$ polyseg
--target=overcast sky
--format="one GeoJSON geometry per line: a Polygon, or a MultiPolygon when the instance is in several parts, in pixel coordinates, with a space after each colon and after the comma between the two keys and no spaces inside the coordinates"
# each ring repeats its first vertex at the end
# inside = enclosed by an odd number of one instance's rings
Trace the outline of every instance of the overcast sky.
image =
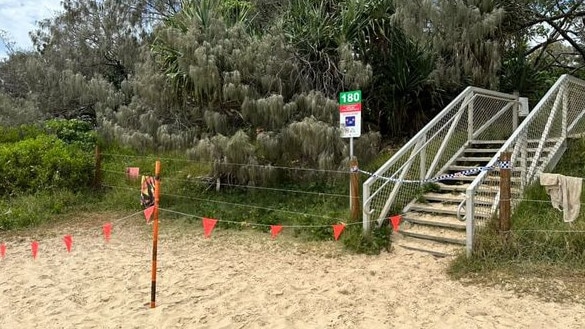
{"type": "MultiPolygon", "coordinates": [[[[0,0],[0,30],[5,30],[16,44],[16,49],[32,49],[32,45],[28,33],[35,29],[35,22],[54,16],[57,11],[61,10],[60,0],[0,0]]],[[[6,50],[0,41],[0,58],[6,58],[6,50]]]]}

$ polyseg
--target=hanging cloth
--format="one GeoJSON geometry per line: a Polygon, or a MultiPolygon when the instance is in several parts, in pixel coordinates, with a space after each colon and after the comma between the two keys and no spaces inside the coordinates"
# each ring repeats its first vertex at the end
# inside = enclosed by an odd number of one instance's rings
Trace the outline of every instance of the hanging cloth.
{"type": "Polygon", "coordinates": [[[558,174],[544,173],[540,175],[540,183],[545,189],[551,200],[552,206],[557,209],[563,211],[563,218],[564,222],[573,222],[578,217],[580,210],[580,200],[582,188],[582,178],[576,177],[565,176],[558,174]]]}
{"type": "Polygon", "coordinates": [[[155,185],[155,181],[154,177],[150,176],[142,176],[141,187],[141,205],[145,208],[147,208],[153,206],[155,201],[154,196],[155,185]]]}

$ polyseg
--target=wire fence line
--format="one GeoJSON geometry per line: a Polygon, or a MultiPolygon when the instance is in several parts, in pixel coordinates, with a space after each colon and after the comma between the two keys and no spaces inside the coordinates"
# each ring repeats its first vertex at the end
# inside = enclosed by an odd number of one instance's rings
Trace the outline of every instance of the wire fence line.
{"type": "MultiPolygon", "coordinates": [[[[308,194],[308,195],[323,196],[331,197],[350,198],[349,194],[340,194],[320,192],[315,192],[299,190],[276,188],[265,187],[259,186],[243,185],[227,183],[221,183],[221,186],[237,187],[239,188],[254,189],[271,191],[275,191],[291,193],[308,194]]],[[[162,180],[169,181],[189,183],[208,184],[213,184],[211,183],[193,180],[163,177],[162,180]]],[[[124,172],[102,169],[103,172],[118,174],[123,175],[127,174],[124,172]]]]}
{"type": "MultiPolygon", "coordinates": [[[[388,181],[402,183],[421,183],[455,179],[462,176],[467,176],[476,174],[482,171],[489,171],[501,168],[510,168],[510,164],[507,162],[497,162],[494,166],[473,168],[469,170],[464,170],[448,174],[441,175],[423,180],[414,180],[400,179],[393,177],[388,177],[360,169],[348,168],[348,170],[332,170],[311,168],[299,167],[275,166],[271,165],[249,164],[237,163],[227,163],[208,161],[201,161],[175,158],[155,157],[154,158],[161,160],[165,160],[189,162],[203,164],[214,165],[218,164],[221,165],[248,166],[264,168],[319,172],[327,173],[346,174],[350,174],[354,172],[358,172],[364,174],[369,177],[373,177],[388,181]]],[[[104,155],[118,157],[145,158],[153,158],[154,157],[135,155],[125,155],[109,153],[101,153],[104,155]]]]}
{"type": "MultiPolygon", "coordinates": [[[[343,219],[339,218],[319,215],[265,207],[235,203],[223,201],[204,199],[179,195],[160,193],[163,195],[216,203],[260,209],[287,213],[331,220],[336,220],[337,223],[342,223],[346,226],[362,225],[362,222],[351,222],[347,223],[343,219]]],[[[585,230],[581,230],[533,229],[512,229],[503,233],[511,232],[512,233],[534,232],[547,233],[585,233],[585,230]]],[[[278,224],[267,224],[242,221],[235,221],[213,218],[220,222],[238,225],[242,225],[256,227],[270,227],[278,224]]],[[[165,208],[159,207],[159,210],[169,213],[180,215],[187,217],[200,219],[211,218],[210,216],[202,216],[165,208]]],[[[292,225],[278,225],[284,228],[327,228],[333,224],[292,225]]],[[[116,223],[143,213],[141,211],[113,221],[113,223],[116,223]]],[[[134,191],[136,190],[132,188],[126,187],[108,186],[106,187],[124,189],[134,191]]],[[[550,203],[550,201],[542,200],[526,200],[529,201],[546,202],[550,203]]],[[[404,215],[405,214],[395,214],[387,218],[404,215]]],[[[377,221],[372,219],[372,224],[377,221]]]]}
{"type": "MultiPolygon", "coordinates": [[[[227,205],[285,213],[302,216],[318,218],[329,220],[344,221],[339,218],[288,210],[245,204],[181,195],[169,193],[161,193],[161,195],[166,196],[227,205]]],[[[290,189],[272,188],[258,186],[254,186],[223,183],[224,186],[263,190],[277,192],[295,193],[320,196],[331,197],[350,198],[349,195],[345,195],[332,193],[314,192],[290,189]]],[[[440,180],[455,179],[463,175],[470,175],[482,171],[491,171],[495,169],[506,168],[510,168],[510,163],[498,162],[494,166],[482,167],[476,168],[472,170],[466,170],[423,180],[426,182],[431,182],[440,180]]],[[[422,180],[413,181],[396,179],[391,177],[384,177],[362,170],[356,170],[363,174],[393,181],[406,183],[411,182],[422,182],[422,180]]],[[[558,232],[577,233],[580,231],[568,230],[511,230],[517,232],[558,232]]],[[[541,200],[522,198],[514,198],[513,200],[517,201],[543,203],[551,204],[551,200],[541,200]]],[[[244,223],[248,225],[257,226],[271,226],[267,224],[249,223],[236,221],[222,220],[222,222],[238,224],[244,223]]],[[[326,227],[330,225],[290,225],[282,227],[326,227]]],[[[195,181],[191,180],[172,178],[164,178],[164,180],[193,183],[195,181]]],[[[202,218],[204,217],[175,211],[175,213],[195,218],[202,218]]],[[[103,169],[103,172],[118,174],[126,174],[125,172],[103,169]]],[[[122,189],[134,190],[136,189],[118,186],[103,185],[107,187],[122,189]]],[[[287,169],[304,170],[312,170],[307,168],[282,167],[287,169]]],[[[189,161],[194,162],[190,160],[177,159],[173,158],[160,158],[160,159],[189,161]]],[[[347,171],[333,171],[340,173],[351,173],[351,170],[347,171]]],[[[124,157],[128,155],[106,154],[109,155],[124,157]]],[[[377,220],[371,219],[370,223],[378,222],[377,220]]],[[[129,156],[146,158],[148,156],[129,156]]],[[[168,212],[173,212],[172,210],[163,209],[168,212]]],[[[351,223],[351,225],[357,225],[360,223],[351,223]]],[[[320,171],[327,172],[326,170],[313,170],[320,171]]]]}
{"type": "Polygon", "coordinates": [[[585,233],[585,230],[553,230],[533,229],[512,229],[514,230],[506,231],[502,231],[503,233],[510,232],[533,232],[552,233],[585,233]]]}
{"type": "MultiPolygon", "coordinates": [[[[300,212],[282,209],[274,208],[252,205],[236,203],[225,201],[209,199],[193,197],[182,195],[173,194],[167,193],[160,193],[161,196],[166,196],[186,199],[198,201],[214,203],[235,206],[256,209],[271,211],[286,213],[294,215],[298,215],[307,217],[311,217],[324,219],[342,221],[342,218],[313,214],[300,212]]],[[[117,189],[121,189],[135,191],[137,190],[133,188],[128,187],[109,185],[105,184],[101,186],[117,189]]]]}
{"type": "Polygon", "coordinates": [[[301,167],[290,167],[286,166],[266,165],[257,164],[241,163],[227,163],[215,161],[205,161],[186,159],[176,158],[162,157],[158,157],[135,155],[126,155],[110,153],[101,153],[101,155],[107,156],[137,158],[165,160],[174,161],[187,162],[208,165],[242,166],[253,167],[272,169],[277,169],[297,171],[301,171],[320,172],[325,173],[348,174],[350,170],[337,170],[321,169],[301,167]]]}
{"type": "MultiPolygon", "coordinates": [[[[543,203],[547,203],[551,204],[553,202],[550,200],[537,200],[533,199],[517,198],[513,198],[510,200],[513,200],[525,202],[543,203]]],[[[581,205],[585,205],[585,203],[584,202],[580,202],[581,205]]],[[[504,201],[503,199],[502,201],[504,201]]]]}

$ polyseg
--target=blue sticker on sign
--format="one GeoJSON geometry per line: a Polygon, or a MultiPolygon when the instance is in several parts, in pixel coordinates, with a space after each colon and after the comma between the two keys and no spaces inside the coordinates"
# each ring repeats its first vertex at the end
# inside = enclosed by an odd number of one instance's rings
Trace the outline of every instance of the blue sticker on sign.
{"type": "Polygon", "coordinates": [[[356,119],[355,116],[349,116],[345,117],[345,126],[348,127],[355,127],[356,123],[356,119]]]}

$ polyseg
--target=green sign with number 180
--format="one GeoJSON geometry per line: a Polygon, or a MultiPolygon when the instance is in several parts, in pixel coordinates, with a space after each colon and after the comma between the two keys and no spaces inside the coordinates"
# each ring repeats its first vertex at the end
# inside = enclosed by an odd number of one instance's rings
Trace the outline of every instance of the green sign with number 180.
{"type": "Polygon", "coordinates": [[[341,105],[348,104],[361,103],[362,97],[362,95],[361,90],[357,90],[353,91],[341,92],[339,95],[339,104],[341,105]]]}

